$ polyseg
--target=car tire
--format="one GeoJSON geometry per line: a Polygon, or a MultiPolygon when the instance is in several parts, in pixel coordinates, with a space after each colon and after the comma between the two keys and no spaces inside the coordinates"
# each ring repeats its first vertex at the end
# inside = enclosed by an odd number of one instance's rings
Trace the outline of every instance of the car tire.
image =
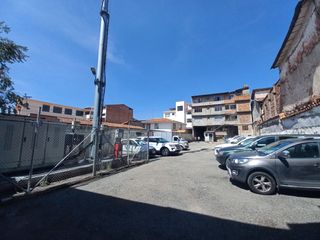
{"type": "Polygon", "coordinates": [[[270,195],[275,194],[276,190],[276,182],[274,178],[269,174],[265,172],[254,172],[250,174],[248,178],[247,183],[251,191],[258,194],[266,195],[270,195]]]}
{"type": "Polygon", "coordinates": [[[161,155],[164,156],[168,156],[169,154],[169,149],[165,147],[166,148],[162,148],[161,151],[161,155]]]}

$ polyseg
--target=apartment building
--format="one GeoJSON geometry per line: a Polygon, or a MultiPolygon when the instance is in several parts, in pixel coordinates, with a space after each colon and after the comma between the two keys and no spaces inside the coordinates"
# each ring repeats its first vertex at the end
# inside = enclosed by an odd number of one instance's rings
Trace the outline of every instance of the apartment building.
{"type": "Polygon", "coordinates": [[[252,135],[252,124],[249,87],[245,86],[242,88],[231,92],[215,93],[202,95],[192,96],[192,114],[193,134],[196,138],[200,137],[201,140],[210,141],[215,141],[222,138],[235,135],[252,135]]]}
{"type": "Polygon", "coordinates": [[[168,110],[163,112],[163,118],[164,118],[179,122],[186,124],[186,129],[192,131],[192,105],[184,101],[177,101],[176,104],[175,108],[171,108],[168,110]]]}
{"type": "MultiPolygon", "coordinates": [[[[70,119],[78,121],[85,120],[91,120],[93,116],[93,108],[89,107],[85,108],[81,108],[69,106],[32,99],[24,99],[22,104],[17,106],[18,115],[31,116],[37,116],[40,106],[41,110],[40,114],[61,119],[70,119]]],[[[110,105],[105,105],[103,109],[102,116],[102,122],[105,122],[119,124],[128,124],[130,121],[130,125],[139,125],[138,121],[133,118],[133,109],[124,104],[112,104],[110,105]]]]}
{"type": "Polygon", "coordinates": [[[75,107],[58,104],[41,101],[33,99],[23,99],[22,104],[17,106],[17,114],[19,115],[30,116],[34,116],[38,114],[39,108],[41,108],[41,110],[40,114],[43,115],[55,117],[60,118],[70,118],[76,120],[85,120],[86,118],[85,114],[86,110],[87,109],[75,107]]]}

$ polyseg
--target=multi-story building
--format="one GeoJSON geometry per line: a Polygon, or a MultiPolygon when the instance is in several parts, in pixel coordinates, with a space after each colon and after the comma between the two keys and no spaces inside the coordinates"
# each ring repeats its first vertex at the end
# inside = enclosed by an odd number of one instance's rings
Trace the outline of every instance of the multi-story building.
{"type": "Polygon", "coordinates": [[[188,103],[184,101],[178,101],[177,103],[176,101],[176,106],[175,108],[171,108],[167,111],[164,111],[163,114],[163,118],[170,119],[174,121],[175,121],[187,124],[186,125],[186,129],[191,131],[192,129],[192,109],[191,104],[188,103]]]}
{"type": "Polygon", "coordinates": [[[280,75],[279,80],[273,85],[272,89],[263,102],[262,105],[261,123],[259,125],[260,133],[291,133],[320,134],[320,36],[320,0],[304,0],[298,2],[288,32],[271,68],[278,68],[280,75]]]}
{"type": "Polygon", "coordinates": [[[206,141],[214,141],[220,138],[236,135],[252,135],[252,125],[249,86],[244,86],[243,88],[230,92],[217,93],[193,96],[192,97],[192,104],[193,134],[195,138],[201,137],[199,138],[206,141]]]}
{"type": "Polygon", "coordinates": [[[262,108],[264,100],[265,100],[272,90],[272,88],[258,88],[260,89],[255,89],[252,91],[251,98],[251,105],[252,117],[252,121],[253,133],[256,135],[260,134],[259,133],[258,125],[259,125],[262,120],[261,115],[262,117],[263,112],[262,108]]]}
{"type": "MultiPolygon", "coordinates": [[[[81,108],[52,103],[37,100],[33,99],[25,99],[22,104],[17,106],[18,115],[33,116],[37,115],[40,106],[41,110],[40,114],[42,115],[59,118],[70,119],[78,121],[83,120],[91,120],[93,115],[93,108],[81,108]]],[[[102,121],[104,122],[122,124],[138,125],[137,121],[133,117],[133,109],[129,107],[124,104],[113,104],[111,105],[105,105],[103,109],[102,116],[102,121]]]]}
{"type": "Polygon", "coordinates": [[[43,115],[55,117],[60,118],[70,118],[76,120],[82,120],[86,119],[85,113],[86,109],[82,108],[67,106],[59,104],[51,103],[37,100],[33,99],[23,99],[22,104],[17,106],[17,109],[18,115],[33,116],[37,115],[39,111],[39,108],[41,108],[40,114],[43,115]]]}
{"type": "MultiPolygon", "coordinates": [[[[105,105],[102,111],[102,121],[104,122],[115,123],[119,123],[121,124],[126,123],[132,120],[133,120],[133,109],[124,104],[108,104],[110,105],[105,105]]],[[[85,112],[87,120],[88,119],[92,119],[93,115],[93,108],[89,107],[87,107],[85,112]]]]}

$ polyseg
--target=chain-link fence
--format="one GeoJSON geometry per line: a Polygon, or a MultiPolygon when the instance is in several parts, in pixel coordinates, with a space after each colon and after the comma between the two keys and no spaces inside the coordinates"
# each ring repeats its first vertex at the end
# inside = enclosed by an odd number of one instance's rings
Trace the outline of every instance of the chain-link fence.
{"type": "Polygon", "coordinates": [[[111,127],[104,123],[98,133],[99,141],[98,152],[94,167],[94,157],[92,148],[93,140],[92,126],[88,124],[72,122],[73,123],[64,123],[38,119],[13,117],[8,118],[0,117],[0,196],[19,192],[29,193],[41,187],[53,186],[80,180],[85,179],[113,171],[117,169],[147,162],[153,159],[157,159],[161,155],[166,156],[172,154],[178,153],[184,149],[188,148],[188,144],[184,142],[177,143],[171,142],[177,137],[177,133],[157,130],[149,131],[137,126],[123,125],[116,127],[111,127]]]}
{"type": "MultiPolygon", "coordinates": [[[[93,161],[91,156],[92,136],[92,129],[90,125],[67,124],[58,122],[51,122],[22,119],[17,120],[0,118],[0,193],[31,192],[38,187],[69,181],[75,178],[78,180],[92,175],[93,167],[93,161]]],[[[141,142],[137,137],[142,136],[147,136],[148,132],[140,127],[130,126],[120,129],[103,126],[100,132],[99,137],[98,158],[96,164],[96,169],[98,173],[102,173],[122,167],[129,166],[146,161],[155,156],[156,152],[144,141],[141,142]]]]}

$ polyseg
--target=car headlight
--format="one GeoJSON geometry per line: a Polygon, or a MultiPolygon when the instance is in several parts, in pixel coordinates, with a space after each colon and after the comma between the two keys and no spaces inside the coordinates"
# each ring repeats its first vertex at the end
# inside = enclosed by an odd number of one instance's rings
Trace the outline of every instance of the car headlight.
{"type": "Polygon", "coordinates": [[[236,164],[244,164],[248,162],[250,160],[248,159],[233,159],[233,162],[236,164]]]}
{"type": "Polygon", "coordinates": [[[168,145],[173,148],[177,146],[175,145],[168,145]]]}

